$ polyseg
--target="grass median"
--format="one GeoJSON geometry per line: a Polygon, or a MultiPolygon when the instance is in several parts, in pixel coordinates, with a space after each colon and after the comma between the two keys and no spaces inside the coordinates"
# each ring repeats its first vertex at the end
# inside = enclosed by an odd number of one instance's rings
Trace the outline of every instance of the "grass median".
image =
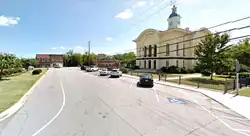
{"type": "Polygon", "coordinates": [[[250,97],[250,87],[246,87],[248,88],[241,89],[239,92],[239,95],[243,96],[250,97]]]}
{"type": "Polygon", "coordinates": [[[4,79],[0,81],[0,113],[7,109],[17,102],[33,85],[42,75],[46,73],[47,69],[42,69],[43,71],[41,74],[37,75],[32,75],[32,71],[29,71],[20,75],[15,76],[11,77],[4,78],[4,79]]]}

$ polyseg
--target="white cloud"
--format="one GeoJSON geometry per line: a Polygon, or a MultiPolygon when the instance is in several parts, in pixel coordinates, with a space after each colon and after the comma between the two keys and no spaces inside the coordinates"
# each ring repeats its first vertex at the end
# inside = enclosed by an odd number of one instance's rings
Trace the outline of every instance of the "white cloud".
{"type": "Polygon", "coordinates": [[[116,18],[124,19],[128,19],[132,17],[133,17],[133,13],[130,9],[126,9],[122,12],[118,13],[115,17],[116,18]]]}
{"type": "Polygon", "coordinates": [[[61,46],[60,47],[61,49],[65,49],[65,47],[61,46]]]}
{"type": "Polygon", "coordinates": [[[108,37],[107,36],[106,41],[112,41],[114,39],[110,37],[108,37]]]}
{"type": "Polygon", "coordinates": [[[52,50],[56,50],[57,48],[58,47],[53,47],[52,50]]]}
{"type": "Polygon", "coordinates": [[[19,24],[17,23],[20,21],[20,17],[10,17],[2,15],[0,17],[0,26],[7,26],[19,24]]]}
{"type": "Polygon", "coordinates": [[[135,3],[132,7],[134,8],[138,7],[142,7],[146,5],[147,3],[147,1],[139,1],[135,3]]]}

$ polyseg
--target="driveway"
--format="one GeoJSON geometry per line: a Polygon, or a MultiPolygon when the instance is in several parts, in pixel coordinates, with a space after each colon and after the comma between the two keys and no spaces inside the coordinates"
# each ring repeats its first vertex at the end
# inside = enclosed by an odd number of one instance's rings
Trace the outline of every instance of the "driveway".
{"type": "Polygon", "coordinates": [[[98,72],[91,72],[89,73],[82,71],[78,68],[63,68],[59,69],[51,69],[47,75],[29,98],[28,102],[24,106],[21,110],[10,118],[0,123],[1,136],[167,136],[205,136],[220,135],[233,136],[250,135],[250,121],[227,108],[198,93],[166,86],[156,84],[153,88],[144,88],[136,86],[137,80],[125,77],[117,78],[110,78],[107,76],[98,76],[98,72]]]}

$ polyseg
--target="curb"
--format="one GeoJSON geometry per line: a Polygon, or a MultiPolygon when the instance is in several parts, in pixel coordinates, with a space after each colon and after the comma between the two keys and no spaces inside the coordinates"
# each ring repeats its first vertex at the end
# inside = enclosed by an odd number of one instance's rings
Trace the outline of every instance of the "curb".
{"type": "MultiPolygon", "coordinates": [[[[228,108],[244,117],[248,118],[248,117],[237,111],[230,107],[226,104],[223,103],[208,95],[201,91],[198,91],[194,89],[182,87],[180,86],[175,86],[170,84],[166,84],[160,83],[156,81],[154,81],[154,83],[162,85],[170,86],[176,88],[188,90],[190,91],[199,93],[205,96],[210,98],[214,101],[215,101],[220,104],[228,108]]],[[[136,79],[138,79],[138,77],[127,75],[124,76],[126,77],[136,79]]]]}
{"type": "Polygon", "coordinates": [[[1,122],[8,118],[14,114],[27,102],[29,95],[31,95],[33,91],[33,90],[37,88],[39,84],[42,80],[47,74],[50,70],[50,68],[43,76],[39,78],[31,88],[22,96],[20,100],[10,107],[1,113],[0,114],[0,122],[1,122]]]}

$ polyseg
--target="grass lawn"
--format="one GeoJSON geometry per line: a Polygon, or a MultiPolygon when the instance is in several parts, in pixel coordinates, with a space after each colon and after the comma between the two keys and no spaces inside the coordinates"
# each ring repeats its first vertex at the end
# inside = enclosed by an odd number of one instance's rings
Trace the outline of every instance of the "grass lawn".
{"type": "Polygon", "coordinates": [[[244,96],[250,97],[250,87],[242,89],[239,91],[239,95],[244,96]]]}
{"type": "Polygon", "coordinates": [[[1,112],[9,108],[10,107],[20,99],[32,86],[47,70],[48,69],[42,69],[43,71],[41,74],[37,75],[32,75],[32,71],[29,71],[20,75],[10,77],[2,78],[4,79],[0,81],[0,112],[1,112]]]}
{"type": "MultiPolygon", "coordinates": [[[[211,81],[209,77],[201,77],[197,78],[191,78],[181,79],[181,84],[189,85],[198,87],[199,84],[199,87],[213,89],[220,90],[224,91],[225,87],[224,82],[226,81],[221,79],[223,78],[217,78],[217,79],[215,78],[212,80],[211,81]]],[[[177,80],[166,80],[169,82],[179,83],[179,82],[178,78],[177,80]]]]}
{"type": "MultiPolygon", "coordinates": [[[[191,74],[167,74],[167,77],[177,77],[182,76],[193,75],[191,74]]],[[[143,73],[133,72],[132,71],[132,75],[134,76],[138,76],[143,73]]],[[[157,74],[152,74],[154,79],[158,79],[159,77],[159,75],[157,74]]],[[[165,78],[164,74],[162,77],[161,75],[161,78],[165,78]]],[[[130,75],[131,75],[131,72],[127,73],[130,75]]],[[[193,73],[196,74],[198,73],[193,73]]]]}

